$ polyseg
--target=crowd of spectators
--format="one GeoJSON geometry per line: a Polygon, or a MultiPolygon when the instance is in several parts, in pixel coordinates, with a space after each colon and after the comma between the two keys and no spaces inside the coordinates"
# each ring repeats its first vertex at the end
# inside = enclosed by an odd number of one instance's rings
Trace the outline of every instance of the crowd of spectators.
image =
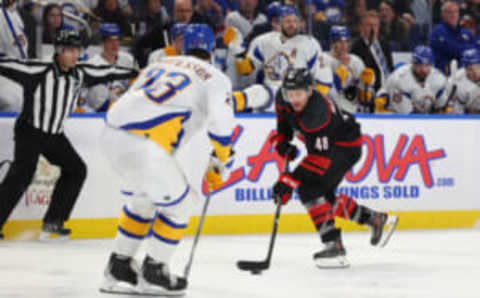
{"type": "MultiPolygon", "coordinates": [[[[60,28],[81,31],[86,44],[104,47],[105,33],[100,30],[102,24],[116,24],[120,31],[118,35],[123,50],[131,54],[140,68],[147,64],[150,54],[172,44],[171,29],[176,24],[204,23],[209,25],[218,36],[222,37],[227,27],[233,26],[243,35],[246,46],[255,37],[262,33],[278,29],[278,18],[271,0],[51,0],[47,1],[21,0],[2,0],[3,10],[9,13],[0,14],[0,22],[3,28],[0,33],[0,56],[12,56],[16,58],[39,58],[43,45],[52,44],[56,31],[60,28]],[[11,34],[18,37],[12,41],[11,34]]],[[[412,52],[417,45],[428,45],[432,48],[436,67],[448,76],[450,63],[454,59],[461,61],[462,52],[469,48],[480,48],[478,40],[480,33],[480,0],[445,1],[441,0],[285,0],[277,5],[292,4],[298,8],[303,19],[301,29],[316,38],[325,52],[330,50],[329,32],[333,26],[342,25],[349,29],[351,36],[351,52],[360,57],[366,66],[374,69],[376,79],[374,90],[378,91],[394,68],[391,52],[412,52]],[[368,47],[379,50],[378,55],[372,53],[368,47]]],[[[228,48],[219,41],[219,49],[228,48]]],[[[224,64],[230,61],[216,61],[224,64]]]]}

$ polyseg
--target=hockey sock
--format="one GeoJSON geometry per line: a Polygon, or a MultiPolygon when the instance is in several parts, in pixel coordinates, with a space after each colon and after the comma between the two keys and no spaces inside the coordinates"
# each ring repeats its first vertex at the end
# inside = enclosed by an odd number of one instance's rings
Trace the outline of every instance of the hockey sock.
{"type": "Polygon", "coordinates": [[[337,195],[336,203],[333,208],[335,216],[342,217],[342,218],[351,220],[360,224],[365,224],[370,217],[372,212],[369,208],[363,206],[356,203],[354,199],[351,198],[344,194],[341,193],[337,195]]]}
{"type": "Polygon", "coordinates": [[[147,254],[153,258],[157,262],[168,263],[179,243],[183,237],[187,224],[174,222],[171,218],[159,213],[155,219],[154,223],[153,223],[151,232],[152,236],[149,240],[147,251],[147,254]]]}
{"type": "Polygon", "coordinates": [[[329,202],[326,201],[325,198],[322,197],[317,200],[311,204],[307,206],[309,214],[317,230],[321,237],[323,243],[324,243],[338,239],[340,236],[340,230],[335,228],[334,216],[333,210],[329,202]]]}
{"type": "Polygon", "coordinates": [[[115,247],[114,251],[118,254],[131,257],[135,255],[142,241],[148,233],[151,225],[154,209],[142,209],[138,205],[130,204],[124,206],[119,219],[117,235],[115,241],[115,247]]]}

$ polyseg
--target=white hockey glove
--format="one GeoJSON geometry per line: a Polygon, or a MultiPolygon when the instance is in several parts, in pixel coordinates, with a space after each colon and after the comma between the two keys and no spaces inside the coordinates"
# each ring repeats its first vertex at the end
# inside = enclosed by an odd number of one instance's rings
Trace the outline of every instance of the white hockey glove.
{"type": "Polygon", "coordinates": [[[416,113],[424,113],[426,114],[431,113],[435,99],[434,95],[428,90],[422,88],[415,91],[413,94],[412,102],[415,114],[416,113]]]}
{"type": "Polygon", "coordinates": [[[233,157],[234,153],[232,150],[230,156],[226,163],[224,163],[217,158],[214,151],[212,153],[210,159],[205,176],[205,180],[207,181],[209,189],[213,191],[223,186],[223,185],[229,178],[230,174],[230,170],[233,163],[233,157]]]}

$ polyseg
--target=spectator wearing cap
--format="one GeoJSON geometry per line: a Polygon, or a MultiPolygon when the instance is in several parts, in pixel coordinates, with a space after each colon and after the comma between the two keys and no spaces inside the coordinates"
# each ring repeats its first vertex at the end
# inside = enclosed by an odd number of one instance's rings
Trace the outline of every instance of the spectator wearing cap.
{"type": "Polygon", "coordinates": [[[339,24],[344,21],[344,17],[345,1],[341,0],[314,0],[315,8],[316,9],[315,18],[316,21],[326,22],[330,24],[339,24]]]}
{"type": "MultiPolygon", "coordinates": [[[[136,69],[138,68],[132,55],[126,52],[120,51],[120,47],[122,36],[122,32],[118,24],[114,23],[102,23],[99,28],[100,35],[102,36],[102,52],[94,56],[87,61],[88,64],[98,66],[107,65],[124,67],[136,69]]],[[[119,81],[109,82],[92,87],[88,89],[86,97],[87,106],[92,110],[98,112],[104,112],[125,92],[129,85],[129,80],[121,80],[119,81]]]]}
{"type": "Polygon", "coordinates": [[[393,51],[407,51],[407,43],[409,36],[410,24],[402,18],[398,16],[394,9],[393,5],[391,1],[384,0],[380,3],[379,7],[380,27],[380,33],[379,31],[380,38],[389,43],[390,47],[393,51]]]}
{"type": "Polygon", "coordinates": [[[462,28],[469,30],[473,33],[472,34],[478,38],[479,32],[478,27],[477,29],[477,24],[474,18],[471,17],[473,16],[467,15],[463,15],[461,18],[460,23],[459,23],[462,28]]]}
{"type": "Polygon", "coordinates": [[[187,25],[181,23],[177,23],[171,27],[169,31],[170,41],[170,45],[167,46],[161,49],[156,50],[149,54],[148,64],[160,61],[164,57],[176,56],[182,54],[183,42],[183,35],[188,25],[187,25]]]}
{"type": "Polygon", "coordinates": [[[431,44],[435,57],[435,66],[440,70],[446,74],[450,74],[449,64],[454,59],[459,61],[463,52],[464,51],[471,48],[480,48],[480,43],[470,30],[462,28],[459,24],[459,7],[457,3],[449,0],[442,5],[442,22],[434,28],[431,37],[431,44]]]}

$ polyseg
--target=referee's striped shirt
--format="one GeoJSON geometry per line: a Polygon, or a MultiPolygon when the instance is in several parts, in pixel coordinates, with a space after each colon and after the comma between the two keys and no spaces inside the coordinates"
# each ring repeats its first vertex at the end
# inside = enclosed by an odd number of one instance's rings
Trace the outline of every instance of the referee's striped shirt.
{"type": "MultiPolygon", "coordinates": [[[[106,65],[99,66],[80,63],[75,67],[66,72],[61,70],[54,57],[51,61],[24,61],[12,59],[0,59],[0,75],[15,81],[23,87],[23,94],[24,100],[22,112],[19,117],[19,121],[25,121],[34,127],[45,133],[52,134],[58,134],[63,133],[64,123],[68,116],[76,107],[81,87],[89,87],[98,84],[114,80],[123,80],[134,77],[138,74],[136,70],[118,66],[112,66],[106,65]]],[[[0,86],[1,93],[2,86],[0,86]]]]}

